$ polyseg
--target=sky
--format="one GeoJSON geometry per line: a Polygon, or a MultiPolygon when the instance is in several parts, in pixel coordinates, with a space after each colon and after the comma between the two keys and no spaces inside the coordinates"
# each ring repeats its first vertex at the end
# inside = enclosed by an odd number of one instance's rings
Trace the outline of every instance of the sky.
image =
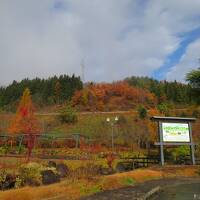
{"type": "Polygon", "coordinates": [[[165,79],[171,81],[175,80],[184,82],[186,73],[191,70],[199,67],[198,59],[200,58],[200,0],[92,0],[0,0],[0,85],[6,85],[10,83],[14,80],[21,80],[25,78],[33,78],[37,77],[44,78],[51,76],[63,74],[73,74],[83,76],[81,71],[84,71],[84,81],[109,82],[123,79],[130,76],[149,76],[161,80],[165,79]]]}

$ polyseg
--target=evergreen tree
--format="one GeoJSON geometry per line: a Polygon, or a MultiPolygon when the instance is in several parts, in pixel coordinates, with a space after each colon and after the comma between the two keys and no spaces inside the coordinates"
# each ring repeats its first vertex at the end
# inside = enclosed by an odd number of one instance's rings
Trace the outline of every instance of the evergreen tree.
{"type": "Polygon", "coordinates": [[[2,107],[6,109],[10,109],[11,106],[15,107],[15,106],[18,102],[25,89],[28,88],[30,89],[32,96],[32,98],[37,105],[41,106],[45,105],[49,105],[57,103],[64,103],[66,100],[70,100],[76,91],[82,89],[83,85],[80,79],[80,77],[75,77],[73,74],[71,77],[66,75],[62,75],[58,77],[56,76],[46,79],[35,78],[34,80],[25,79],[19,82],[15,81],[13,81],[13,83],[6,87],[1,87],[0,90],[0,107],[2,107]],[[58,101],[59,98],[59,102],[58,101]]]}
{"type": "Polygon", "coordinates": [[[198,70],[193,70],[188,73],[187,72],[186,79],[190,84],[192,88],[192,95],[194,99],[195,99],[197,103],[200,103],[200,68],[196,69],[198,70]]]}

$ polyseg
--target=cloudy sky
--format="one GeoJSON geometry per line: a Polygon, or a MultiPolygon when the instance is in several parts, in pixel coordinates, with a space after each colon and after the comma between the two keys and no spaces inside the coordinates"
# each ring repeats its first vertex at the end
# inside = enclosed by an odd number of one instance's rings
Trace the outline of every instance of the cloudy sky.
{"type": "Polygon", "coordinates": [[[200,58],[200,0],[87,0],[0,0],[0,85],[6,85],[14,80],[20,80],[26,77],[32,78],[36,77],[45,77],[62,74],[72,74],[81,75],[81,63],[84,63],[85,81],[111,81],[124,78],[131,75],[146,76],[150,76],[161,80],[162,79],[183,81],[186,72],[198,67],[198,58],[200,58]]]}

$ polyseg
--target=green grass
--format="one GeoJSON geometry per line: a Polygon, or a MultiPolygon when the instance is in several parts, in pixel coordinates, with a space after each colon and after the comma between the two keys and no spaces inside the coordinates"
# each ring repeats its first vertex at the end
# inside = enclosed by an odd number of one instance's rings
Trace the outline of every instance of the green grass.
{"type": "Polygon", "coordinates": [[[80,188],[80,192],[81,196],[86,196],[94,194],[102,191],[102,186],[97,184],[97,185],[90,186],[84,185],[83,184],[80,188]]]}
{"type": "Polygon", "coordinates": [[[133,178],[129,177],[124,177],[122,180],[122,185],[127,186],[131,186],[135,184],[136,182],[133,178]]]}

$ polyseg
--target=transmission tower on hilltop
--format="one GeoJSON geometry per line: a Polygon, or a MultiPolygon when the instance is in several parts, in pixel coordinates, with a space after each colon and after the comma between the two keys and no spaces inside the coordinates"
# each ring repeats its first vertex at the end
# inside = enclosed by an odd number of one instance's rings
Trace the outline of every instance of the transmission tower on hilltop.
{"type": "Polygon", "coordinates": [[[85,81],[85,64],[83,59],[81,62],[81,79],[84,84],[85,81]]]}

